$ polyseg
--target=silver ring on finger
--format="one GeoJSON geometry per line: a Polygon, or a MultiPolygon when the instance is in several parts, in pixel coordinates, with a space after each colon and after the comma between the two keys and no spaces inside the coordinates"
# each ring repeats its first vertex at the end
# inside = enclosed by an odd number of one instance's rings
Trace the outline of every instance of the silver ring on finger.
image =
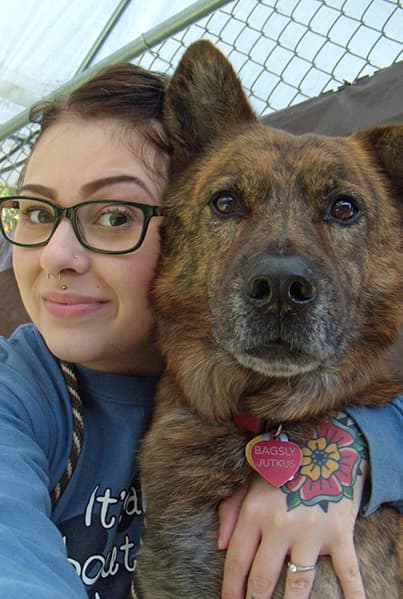
{"type": "Polygon", "coordinates": [[[315,570],[316,566],[316,562],[314,565],[302,565],[296,564],[292,561],[288,561],[287,567],[288,571],[292,573],[307,572],[315,570]]]}

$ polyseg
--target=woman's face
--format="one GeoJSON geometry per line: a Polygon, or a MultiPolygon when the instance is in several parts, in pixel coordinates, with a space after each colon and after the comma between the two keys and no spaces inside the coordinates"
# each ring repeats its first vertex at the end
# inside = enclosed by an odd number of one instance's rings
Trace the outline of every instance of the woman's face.
{"type": "MultiPolygon", "coordinates": [[[[28,248],[14,246],[13,254],[14,270],[25,307],[45,339],[50,350],[60,359],[79,363],[94,369],[127,374],[148,374],[160,370],[160,360],[153,343],[154,320],[149,305],[148,296],[159,252],[159,227],[162,217],[152,217],[142,246],[132,253],[120,255],[99,254],[85,248],[80,244],[68,219],[62,219],[48,244],[44,247],[28,248]]],[[[86,200],[105,199],[127,200],[156,205],[161,203],[165,173],[155,174],[147,165],[152,165],[155,157],[155,148],[134,131],[129,135],[118,121],[104,119],[100,120],[64,119],[50,127],[36,145],[28,162],[21,191],[22,195],[48,199],[62,207],[68,207],[86,200]],[[143,153],[133,151],[136,147],[143,148],[143,153]]]]}

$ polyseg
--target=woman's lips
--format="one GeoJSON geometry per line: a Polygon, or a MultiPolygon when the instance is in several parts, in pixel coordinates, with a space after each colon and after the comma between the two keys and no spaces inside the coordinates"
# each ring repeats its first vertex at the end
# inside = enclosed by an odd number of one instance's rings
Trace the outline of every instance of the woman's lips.
{"type": "Polygon", "coordinates": [[[85,296],[69,292],[52,291],[43,295],[42,298],[43,303],[48,312],[54,316],[68,318],[88,315],[98,311],[104,307],[109,302],[89,296],[85,296]]]}

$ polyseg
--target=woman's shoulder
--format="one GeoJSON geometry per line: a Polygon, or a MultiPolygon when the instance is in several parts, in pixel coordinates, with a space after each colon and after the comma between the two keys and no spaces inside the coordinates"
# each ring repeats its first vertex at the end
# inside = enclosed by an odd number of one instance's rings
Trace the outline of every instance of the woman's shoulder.
{"type": "Polygon", "coordinates": [[[60,412],[60,403],[65,403],[66,393],[65,387],[58,362],[49,350],[37,328],[32,324],[21,325],[9,338],[0,337],[0,402],[3,409],[8,405],[15,411],[19,410],[21,416],[25,412],[30,418],[39,411],[44,412],[49,416],[50,412],[60,412]]]}
{"type": "Polygon", "coordinates": [[[56,361],[48,349],[41,335],[35,325],[31,323],[19,326],[10,337],[0,337],[0,367],[16,368],[20,371],[27,368],[32,371],[39,367],[40,363],[45,368],[55,365],[56,361]]]}
{"type": "Polygon", "coordinates": [[[72,418],[70,400],[58,362],[47,347],[37,328],[33,324],[22,325],[8,338],[0,338],[0,435],[7,435],[11,438],[14,433],[21,434],[23,430],[27,444],[29,439],[43,450],[44,455],[52,455],[51,464],[62,464],[63,469],[67,458],[65,454],[71,440],[72,418]]]}
{"type": "MultiPolygon", "coordinates": [[[[12,349],[24,349],[24,345],[35,346],[45,346],[43,339],[36,326],[32,323],[20,324],[11,335],[7,337],[3,336],[0,337],[0,351],[7,352],[7,349],[12,352],[12,349]]],[[[0,355],[0,361],[2,358],[1,353],[0,355]]]]}

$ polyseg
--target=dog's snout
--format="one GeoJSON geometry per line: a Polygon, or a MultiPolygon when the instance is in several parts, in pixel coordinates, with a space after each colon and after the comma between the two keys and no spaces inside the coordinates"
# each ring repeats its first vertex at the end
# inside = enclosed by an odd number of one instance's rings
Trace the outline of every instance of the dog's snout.
{"type": "Polygon", "coordinates": [[[253,303],[266,307],[276,307],[281,310],[296,310],[302,308],[315,301],[317,297],[317,285],[314,274],[305,259],[294,256],[270,256],[258,259],[249,272],[247,278],[247,296],[253,303]]]}

